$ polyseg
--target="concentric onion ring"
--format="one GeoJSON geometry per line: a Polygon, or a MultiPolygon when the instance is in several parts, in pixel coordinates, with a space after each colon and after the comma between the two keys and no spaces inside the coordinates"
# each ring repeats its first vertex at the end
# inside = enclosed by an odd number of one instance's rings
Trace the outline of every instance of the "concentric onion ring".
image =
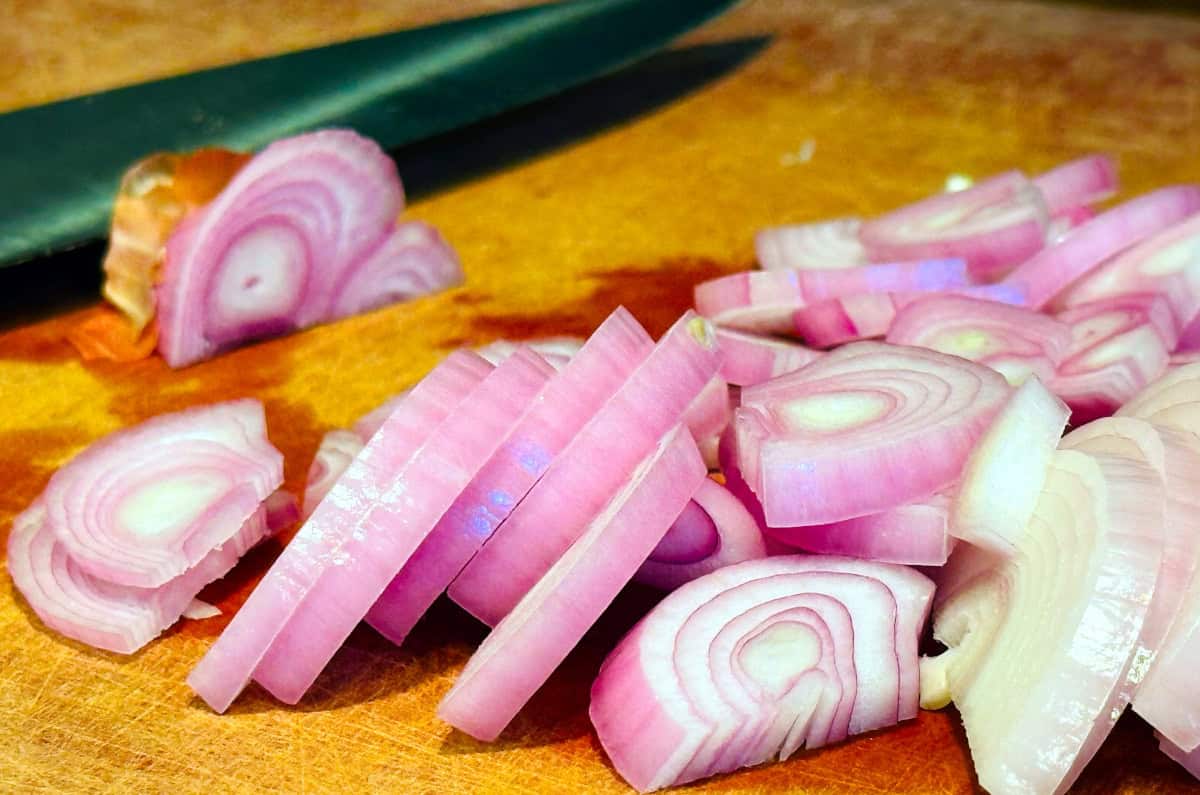
{"type": "Polygon", "coordinates": [[[855,268],[869,263],[858,237],[861,221],[857,218],[843,218],[833,220],[770,228],[759,231],[755,238],[755,248],[759,265],[763,270],[855,268]]]}

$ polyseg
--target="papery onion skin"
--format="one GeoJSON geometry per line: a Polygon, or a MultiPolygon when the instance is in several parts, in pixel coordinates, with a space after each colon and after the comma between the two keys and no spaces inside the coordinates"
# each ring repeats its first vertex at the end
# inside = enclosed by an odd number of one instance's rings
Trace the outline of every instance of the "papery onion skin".
{"type": "Polygon", "coordinates": [[[52,475],[44,493],[48,526],[80,569],[105,581],[145,588],[157,587],[184,573],[231,536],[283,482],[283,457],[267,438],[264,408],[258,400],[242,399],[165,414],[115,432],[89,446],[52,475]]]}
{"type": "Polygon", "coordinates": [[[767,550],[759,524],[739,499],[723,486],[711,480],[705,480],[699,487],[688,505],[671,526],[658,546],[652,551],[635,576],[634,581],[665,590],[671,590],[721,567],[768,556],[767,550]]]}
{"type": "Polygon", "coordinates": [[[306,586],[325,564],[341,559],[339,542],[356,528],[376,503],[370,494],[386,494],[390,483],[436,428],[484,379],[493,367],[472,353],[457,351],[450,354],[412,389],[343,475],[261,581],[221,635],[187,677],[189,686],[217,712],[224,712],[248,682],[308,590],[306,586]]]}
{"type": "Polygon", "coordinates": [[[1008,396],[1011,388],[997,372],[967,360],[920,348],[864,342],[845,346],[795,373],[743,390],[734,423],[741,471],[763,505],[768,526],[796,526],[831,523],[893,508],[930,496],[957,480],[966,455],[1008,396]],[[861,489],[863,483],[874,484],[870,490],[861,489]]]}
{"type": "Polygon", "coordinates": [[[480,740],[494,740],[585,634],[658,543],[698,487],[706,480],[707,469],[690,434],[681,426],[666,435],[573,544],[497,626],[472,657],[438,708],[438,717],[480,740]]]}
{"type": "Polygon", "coordinates": [[[759,265],[763,270],[855,268],[869,263],[858,236],[862,220],[857,218],[839,219],[763,229],[755,235],[755,249],[759,265]]]}
{"type": "Polygon", "coordinates": [[[653,341],[628,311],[618,307],[548,385],[504,443],[461,494],[372,607],[366,618],[371,626],[394,643],[401,644],[415,624],[546,471],[548,466],[585,424],[615,392],[653,348],[653,341]]]}
{"type": "Polygon", "coordinates": [[[484,623],[495,627],[581,533],[588,520],[613,496],[630,471],[671,427],[679,422],[685,410],[719,370],[721,355],[710,325],[690,311],[677,321],[630,377],[552,463],[540,481],[494,533],[447,590],[450,598],[484,623]]]}
{"type": "Polygon", "coordinates": [[[904,568],[841,558],[782,556],[729,566],[686,584],[668,596],[626,636],[606,660],[593,687],[589,712],[602,744],[621,776],[639,791],[646,792],[787,755],[802,746],[817,747],[856,733],[886,726],[916,715],[917,678],[916,647],[934,589],[925,577],[904,568]],[[776,678],[773,667],[755,654],[754,641],[765,632],[775,632],[771,642],[782,643],[780,650],[798,652],[816,642],[818,657],[779,654],[775,666],[792,659],[794,667],[776,678]],[[737,627],[742,615],[755,615],[754,625],[736,629],[736,637],[722,635],[724,627],[737,627]],[[802,675],[819,667],[835,676],[805,680],[802,675]],[[797,701],[786,698],[797,688],[810,696],[797,701]],[[708,659],[695,657],[698,649],[708,649],[708,659]]]}

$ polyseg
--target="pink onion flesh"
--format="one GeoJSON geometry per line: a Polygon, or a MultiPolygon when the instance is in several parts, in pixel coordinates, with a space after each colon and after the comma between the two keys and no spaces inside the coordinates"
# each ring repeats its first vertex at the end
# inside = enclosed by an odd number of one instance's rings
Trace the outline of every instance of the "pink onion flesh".
{"type": "Polygon", "coordinates": [[[1032,181],[1041,194],[1049,213],[1053,216],[1059,216],[1109,198],[1117,192],[1119,185],[1115,163],[1109,155],[1098,154],[1083,157],[1063,164],[1035,177],[1032,181]]]}
{"type": "Polygon", "coordinates": [[[524,340],[518,342],[502,339],[493,341],[476,349],[477,353],[494,365],[498,364],[523,345],[541,356],[557,370],[561,370],[582,347],[584,340],[577,337],[562,336],[538,339],[524,340]]]}
{"type": "Polygon", "coordinates": [[[1182,749],[1164,737],[1160,737],[1160,750],[1170,758],[1181,765],[1196,778],[1200,780],[1200,749],[1189,752],[1182,749]]]}
{"type": "Polygon", "coordinates": [[[716,328],[715,335],[724,355],[720,375],[730,384],[741,386],[750,386],[797,370],[820,357],[823,353],[791,341],[741,332],[732,329],[716,328]]]}
{"type": "Polygon", "coordinates": [[[495,626],[582,533],[588,521],[606,504],[638,462],[644,459],[664,433],[680,421],[684,411],[718,372],[721,357],[710,324],[690,311],[677,321],[625,383],[550,465],[540,481],[497,529],[447,590],[451,599],[489,626],[495,626]]]}
{"type": "Polygon", "coordinates": [[[678,588],[646,616],[607,658],[592,689],[590,715],[601,742],[620,775],[639,791],[646,792],[789,755],[802,747],[814,748],[914,717],[918,707],[917,644],[933,592],[932,583],[914,571],[898,566],[822,556],[780,556],[725,567],[678,588]]]}
{"type": "Polygon", "coordinates": [[[758,263],[763,270],[855,268],[869,263],[858,236],[862,221],[856,217],[839,219],[763,229],[755,236],[755,246],[758,263]]]}
{"type": "Polygon", "coordinates": [[[662,439],[605,507],[592,519],[585,530],[500,623],[477,650],[439,706],[437,715],[452,725],[478,739],[492,740],[505,728],[594,623],[658,543],[698,487],[705,481],[707,472],[693,438],[679,426],[662,439]]]}
{"type": "Polygon", "coordinates": [[[309,517],[323,498],[328,494],[342,474],[362,449],[366,441],[352,430],[336,429],[326,433],[320,443],[309,470],[305,489],[302,514],[304,518],[309,517]]]}
{"type": "Polygon", "coordinates": [[[1010,387],[998,373],[975,363],[926,349],[865,342],[844,346],[798,372],[743,390],[734,421],[741,472],[761,501],[768,526],[797,526],[829,523],[890,509],[931,496],[957,480],[967,455],[1009,395],[1010,387]]]}

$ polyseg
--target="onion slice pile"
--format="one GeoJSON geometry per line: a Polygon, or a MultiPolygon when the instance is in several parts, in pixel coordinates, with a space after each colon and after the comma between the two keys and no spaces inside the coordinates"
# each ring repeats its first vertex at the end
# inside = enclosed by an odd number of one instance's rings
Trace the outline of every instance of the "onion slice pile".
{"type": "Polygon", "coordinates": [[[489,626],[495,626],[580,535],[589,522],[627,479],[628,474],[675,424],[720,368],[720,355],[710,324],[689,311],[669,330],[631,376],[550,465],[540,481],[497,529],[447,591],[454,601],[489,626]]]}
{"type": "Polygon", "coordinates": [[[847,345],[795,373],[743,390],[734,421],[740,469],[763,505],[766,522],[771,526],[826,524],[897,507],[931,496],[957,480],[967,455],[1009,395],[1010,387],[998,373],[977,363],[925,349],[866,342],[847,345]]]}
{"type": "Polygon", "coordinates": [[[1015,387],[1034,374],[1046,384],[1054,377],[1056,369],[1069,350],[1072,338],[1071,328],[1065,323],[1029,309],[964,296],[941,295],[921,299],[907,306],[898,313],[887,334],[886,341],[894,344],[920,346],[980,362],[1000,372],[1015,387]]]}
{"type": "Polygon", "coordinates": [[[625,309],[619,307],[548,384],[502,445],[457,499],[371,608],[366,620],[381,634],[400,645],[415,624],[534,485],[554,459],[653,348],[653,340],[625,309]]]}
{"type": "Polygon", "coordinates": [[[797,370],[820,357],[823,353],[791,341],[746,333],[730,329],[716,328],[715,335],[724,355],[720,376],[730,384],[738,386],[751,386],[797,370]]]}
{"type": "Polygon", "coordinates": [[[1029,523],[1041,494],[1050,464],[1071,411],[1035,378],[1028,380],[1014,392],[967,458],[952,508],[950,531],[955,536],[978,546],[1006,555],[1011,555],[1029,523]]]}
{"type": "Polygon", "coordinates": [[[435,231],[418,221],[395,226],[395,219],[403,205],[403,192],[393,162],[372,142],[346,130],[326,130],[274,142],[246,164],[212,202],[186,217],[172,233],[156,294],[160,351],[172,368],[188,365],[245,340],[283,333],[459,283],[463,273],[454,254],[435,231]]]}
{"type": "Polygon", "coordinates": [[[755,249],[759,266],[765,270],[854,268],[868,264],[866,253],[859,239],[860,218],[842,218],[832,220],[762,229],[755,237],[755,249]]]}
{"type": "Polygon", "coordinates": [[[358,532],[383,498],[392,498],[390,489],[405,465],[447,416],[484,380],[493,367],[476,355],[460,351],[452,353],[415,386],[359,454],[248,598],[228,626],[187,678],[192,689],[215,710],[222,713],[241,692],[319,574],[328,568],[351,562],[342,549],[342,541],[358,532]]]}
{"type": "Polygon", "coordinates": [[[1118,297],[1080,305],[1059,314],[1059,319],[1070,325],[1072,334],[1071,348],[1050,386],[1072,408],[1072,423],[1078,425],[1099,417],[1108,416],[1145,386],[1166,371],[1177,336],[1170,310],[1164,299],[1156,295],[1141,294],[1118,297]]]}
{"type": "Polygon", "coordinates": [[[694,495],[634,577],[635,581],[665,590],[672,590],[683,584],[722,567],[767,556],[767,548],[758,522],[742,502],[725,487],[707,478],[697,489],[694,495]]]}
{"type": "Polygon", "coordinates": [[[438,716],[477,739],[490,740],[497,736],[575,646],[659,542],[697,488],[706,480],[706,469],[693,439],[679,426],[660,440],[651,455],[636,468],[628,481],[590,522],[581,535],[497,626],[472,657],[438,708],[438,716]]]}
{"type": "Polygon", "coordinates": [[[646,792],[790,755],[802,747],[815,748],[916,716],[918,689],[917,644],[934,588],[924,576],[903,567],[838,558],[779,556],[723,568],[678,588],[646,616],[607,658],[593,686],[590,715],[604,749],[623,778],[639,791],[646,792]]]}
{"type": "Polygon", "coordinates": [[[1011,171],[990,178],[962,191],[938,194],[863,223],[859,236],[871,261],[893,261],[957,257],[965,259],[974,278],[987,281],[1002,274],[1044,248],[1049,215],[1040,191],[1020,172],[1011,171]]]}

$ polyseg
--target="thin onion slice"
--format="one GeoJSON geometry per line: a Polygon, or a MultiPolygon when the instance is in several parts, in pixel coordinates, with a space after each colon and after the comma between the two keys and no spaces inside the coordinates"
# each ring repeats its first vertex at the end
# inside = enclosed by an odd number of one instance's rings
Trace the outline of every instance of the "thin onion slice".
{"type": "Polygon", "coordinates": [[[689,311],[671,328],[629,378],[550,465],[540,481],[497,529],[447,590],[454,601],[489,626],[495,626],[582,533],[588,521],[608,502],[637,463],[644,459],[664,433],[680,421],[684,411],[718,371],[721,356],[709,323],[689,311]]]}
{"type": "Polygon", "coordinates": [[[761,500],[768,526],[794,526],[831,523],[897,507],[929,496],[956,481],[968,453],[1009,395],[1010,387],[997,372],[972,362],[925,349],[866,342],[846,346],[793,374],[743,390],[735,418],[739,464],[744,477],[761,500]]]}
{"type": "MultiPolygon", "coordinates": [[[[443,420],[380,493],[369,487],[358,491],[357,500],[368,505],[351,528],[340,531],[339,520],[330,521],[318,510],[296,537],[301,543],[298,552],[279,558],[293,570],[292,583],[301,590],[291,614],[254,670],[254,679],[283,703],[297,704],[355,627],[473,479],[498,450],[554,373],[553,368],[532,351],[520,350],[497,367],[443,420]],[[339,540],[330,559],[308,557],[307,542],[315,537],[326,541],[331,535],[339,540]]],[[[337,489],[328,497],[336,503],[337,489]]]]}
{"type": "Polygon", "coordinates": [[[671,590],[721,567],[768,556],[767,549],[758,523],[741,501],[726,488],[707,478],[698,488],[690,501],[635,575],[635,581],[665,590],[671,590]]]}
{"type": "Polygon", "coordinates": [[[540,355],[557,370],[562,370],[574,355],[578,354],[584,343],[583,339],[570,336],[514,341],[502,339],[497,340],[475,349],[477,353],[494,365],[498,364],[522,346],[526,347],[540,355]]]}
{"type": "Polygon", "coordinates": [[[1188,433],[1196,433],[1200,425],[1200,382],[1200,362],[1180,366],[1171,370],[1148,385],[1120,407],[1117,411],[1117,416],[1131,416],[1182,430],[1188,433]]]}
{"type": "Polygon", "coordinates": [[[683,423],[691,432],[700,448],[706,462],[711,467],[716,467],[716,450],[720,435],[728,425],[732,417],[732,410],[729,386],[718,372],[708,383],[685,410],[681,419],[683,423]]]}
{"type": "Polygon", "coordinates": [[[697,488],[706,480],[706,470],[694,441],[681,426],[665,436],[573,544],[497,626],[472,657],[438,708],[438,717],[480,740],[494,740],[585,634],[659,542],[697,488]]]}
{"type": "Polygon", "coordinates": [[[724,356],[720,374],[728,383],[738,386],[750,386],[797,370],[820,357],[821,352],[790,341],[736,331],[717,327],[715,334],[724,356]]]}
{"type": "Polygon", "coordinates": [[[788,755],[805,746],[813,748],[914,717],[917,710],[917,641],[932,598],[932,584],[920,574],[902,567],[831,557],[778,556],[723,568],[685,585],[668,596],[628,634],[606,660],[592,689],[590,716],[603,746],[621,776],[639,791],[646,792],[788,755]]]}
{"type": "Polygon", "coordinates": [[[314,577],[326,566],[348,561],[340,554],[343,537],[354,532],[371,513],[379,497],[387,495],[394,479],[436,428],[492,370],[491,365],[474,354],[458,350],[447,357],[413,388],[358,456],[261,581],[216,642],[188,676],[188,685],[216,711],[225,711],[249,681],[257,667],[298,606],[314,577]]]}
{"type": "Polygon", "coordinates": [[[1032,310],[964,296],[941,295],[921,299],[910,304],[898,313],[887,334],[886,342],[903,345],[922,346],[982,363],[1000,372],[1014,387],[1033,375],[1048,383],[1071,346],[1071,328],[1067,324],[1032,310]]]}
{"type": "Polygon", "coordinates": [[[1072,423],[1078,425],[1099,417],[1108,416],[1145,386],[1166,371],[1177,336],[1169,308],[1161,297],[1154,295],[1130,295],[1079,305],[1060,314],[1059,319],[1069,324],[1072,332],[1071,348],[1050,386],[1072,408],[1072,423]]]}
{"type": "Polygon", "coordinates": [[[1050,216],[1060,216],[1081,207],[1102,201],[1115,195],[1119,187],[1116,166],[1111,157],[1103,154],[1096,154],[1070,161],[1039,175],[1032,180],[1035,187],[1040,191],[1050,216]]]}
{"type": "Polygon", "coordinates": [[[1004,555],[1013,554],[1032,517],[1042,491],[1050,464],[1071,411],[1034,377],[1028,380],[1014,392],[966,459],[952,508],[950,532],[965,541],[1004,555]]]}
{"type": "Polygon", "coordinates": [[[1188,185],[1160,189],[1125,202],[1078,226],[1058,242],[1032,257],[1011,272],[1004,281],[1025,290],[1027,307],[1042,309],[1067,287],[1108,259],[1142,240],[1167,228],[1200,210],[1200,188],[1188,185]]]}
{"type": "MultiPolygon", "coordinates": [[[[1069,787],[1116,722],[1136,682],[1133,671],[1162,555],[1162,506],[1140,499],[1137,491],[1148,484],[1129,460],[1062,449],[1054,455],[1038,505],[1011,558],[995,560],[995,568],[982,571],[972,561],[979,556],[963,546],[972,576],[935,609],[935,634],[950,650],[922,662],[922,684],[935,689],[922,693],[922,703],[939,703],[951,696],[963,720],[980,785],[991,793],[1060,793],[1069,787]]],[[[946,568],[957,566],[957,553],[946,568]]]]}
{"type": "Polygon", "coordinates": [[[15,519],[8,543],[8,568],[16,585],[40,619],[51,629],[88,645],[121,654],[133,654],[185,615],[202,587],[226,574],[251,547],[296,520],[297,512],[294,498],[284,492],[276,492],[224,543],[208,552],[192,567],[166,583],[154,588],[142,588],[103,581],[80,569],[48,526],[48,513],[41,497],[15,519]]]}
{"type": "Polygon", "coordinates": [[[1160,750],[1170,758],[1181,765],[1196,778],[1200,780],[1200,749],[1189,752],[1184,750],[1166,738],[1159,735],[1160,750]]]}
{"type": "Polygon", "coordinates": [[[396,644],[402,643],[415,624],[545,472],[551,462],[653,349],[653,341],[628,311],[618,307],[556,376],[551,380],[498,451],[462,493],[379,598],[366,617],[371,626],[396,644]]]}
{"type": "Polygon", "coordinates": [[[937,194],[864,223],[860,231],[860,238],[871,261],[891,261],[959,257],[966,261],[973,277],[989,281],[1043,249],[1049,216],[1040,191],[1020,172],[1009,171],[980,182],[962,191],[937,194]]]}
{"type": "Polygon", "coordinates": [[[283,457],[267,440],[265,412],[259,400],[243,399],[163,415],[113,433],[90,446],[53,474],[43,495],[47,525],[82,571],[109,582],[146,588],[161,586],[193,567],[213,549],[232,537],[265,499],[283,483],[283,457]]]}
{"type": "Polygon", "coordinates": [[[755,236],[755,249],[759,265],[763,270],[855,268],[869,263],[858,235],[862,221],[857,218],[838,219],[762,229],[755,236]]]}
{"type": "Polygon", "coordinates": [[[697,310],[718,325],[761,333],[787,333],[793,329],[793,314],[804,307],[832,299],[863,294],[917,292],[934,292],[970,284],[965,263],[960,259],[929,259],[929,260],[867,265],[852,269],[821,270],[745,271],[698,284],[695,289],[695,303],[697,310]]]}
{"type": "Polygon", "coordinates": [[[323,436],[308,473],[304,496],[302,514],[305,519],[310,516],[365,445],[365,440],[353,431],[344,429],[334,429],[323,436]]]}

